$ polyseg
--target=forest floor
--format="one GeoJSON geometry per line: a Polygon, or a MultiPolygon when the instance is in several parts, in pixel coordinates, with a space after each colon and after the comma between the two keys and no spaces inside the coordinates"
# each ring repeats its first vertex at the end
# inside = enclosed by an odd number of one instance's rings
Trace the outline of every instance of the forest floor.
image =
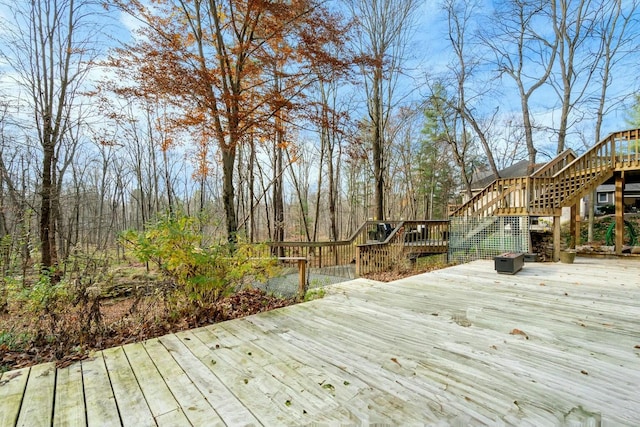
{"type": "Polygon", "coordinates": [[[61,367],[85,358],[94,351],[148,339],[170,333],[249,315],[293,304],[296,300],[277,297],[256,289],[246,289],[220,300],[215,307],[199,312],[182,307],[179,311],[168,308],[164,299],[155,295],[143,295],[119,296],[100,299],[98,304],[87,304],[77,301],[71,301],[63,307],[58,307],[53,311],[34,310],[29,305],[17,301],[9,303],[0,317],[0,372],[52,361],[61,367]]]}
{"type": "MultiPolygon", "coordinates": [[[[183,330],[241,317],[297,303],[296,298],[285,298],[256,289],[244,289],[220,300],[215,306],[203,310],[169,300],[163,289],[167,284],[152,276],[142,281],[134,274],[118,278],[114,285],[99,297],[94,299],[66,298],[56,301],[49,299],[46,310],[41,303],[52,295],[39,295],[34,291],[26,298],[15,297],[6,299],[7,303],[0,310],[0,373],[45,362],[56,362],[59,368],[89,356],[91,352],[148,339],[183,330]]],[[[373,280],[390,281],[442,267],[431,266],[417,269],[381,273],[366,276],[373,280]]]]}

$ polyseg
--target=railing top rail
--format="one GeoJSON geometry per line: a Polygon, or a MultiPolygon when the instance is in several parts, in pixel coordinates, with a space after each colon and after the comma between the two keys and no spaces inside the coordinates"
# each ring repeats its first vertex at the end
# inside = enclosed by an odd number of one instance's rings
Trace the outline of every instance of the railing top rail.
{"type": "Polygon", "coordinates": [[[574,160],[579,157],[572,149],[567,149],[561,153],[549,162],[535,172],[531,174],[531,177],[540,177],[545,176],[546,173],[551,170],[560,163],[567,160],[569,158],[571,158],[570,162],[574,160]]]}
{"type": "Polygon", "coordinates": [[[391,232],[384,241],[380,241],[364,243],[357,246],[377,246],[386,245],[390,243],[405,226],[408,223],[417,223],[415,222],[426,223],[449,224],[451,220],[445,219],[441,220],[405,220],[399,221],[395,228],[391,232]]]}
{"type": "Polygon", "coordinates": [[[468,210],[472,206],[474,202],[483,197],[488,193],[495,191],[496,186],[503,186],[507,184],[511,184],[516,181],[527,183],[529,178],[528,176],[521,176],[523,177],[500,178],[495,179],[489,184],[485,187],[479,192],[474,195],[470,200],[460,206],[455,210],[448,216],[459,216],[459,214],[468,210]]]}
{"type": "Polygon", "coordinates": [[[395,227],[385,241],[375,243],[386,243],[392,236],[396,234],[398,230],[407,224],[417,223],[422,224],[434,224],[449,223],[449,219],[439,219],[437,220],[366,220],[347,240],[331,241],[321,241],[317,242],[299,241],[265,242],[269,246],[282,246],[287,247],[296,246],[303,247],[336,246],[349,245],[356,241],[359,235],[369,226],[373,226],[382,223],[386,223],[395,224],[395,227]]]}
{"type": "Polygon", "coordinates": [[[611,144],[612,146],[616,139],[628,131],[624,131],[620,132],[615,132],[611,133],[594,145],[588,150],[580,156],[575,159],[553,175],[553,178],[556,178],[565,175],[577,167],[575,166],[581,164],[586,158],[591,157],[601,157],[597,155],[604,146],[611,144]]]}

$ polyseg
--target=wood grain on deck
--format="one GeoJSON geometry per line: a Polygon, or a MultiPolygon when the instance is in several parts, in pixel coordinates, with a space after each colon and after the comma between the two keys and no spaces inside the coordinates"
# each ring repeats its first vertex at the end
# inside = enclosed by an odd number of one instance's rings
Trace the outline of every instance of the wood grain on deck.
{"type": "Polygon", "coordinates": [[[56,370],[51,363],[4,373],[0,379],[0,426],[189,425],[363,425],[382,423],[390,425],[613,425],[640,426],[640,262],[629,260],[594,260],[578,258],[575,264],[528,263],[516,276],[497,275],[491,261],[478,261],[385,284],[361,279],[332,286],[323,299],[104,351],[67,368],[56,370]]]}

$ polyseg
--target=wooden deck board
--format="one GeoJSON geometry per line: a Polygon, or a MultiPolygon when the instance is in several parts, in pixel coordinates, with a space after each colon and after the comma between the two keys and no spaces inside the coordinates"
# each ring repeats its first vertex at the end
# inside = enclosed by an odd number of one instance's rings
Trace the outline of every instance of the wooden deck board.
{"type": "Polygon", "coordinates": [[[303,422],[303,410],[293,407],[294,397],[299,391],[290,388],[264,372],[258,364],[251,360],[250,350],[245,350],[244,343],[231,337],[225,337],[223,331],[217,328],[213,334],[208,328],[193,330],[195,336],[203,342],[213,342],[219,345],[211,357],[217,362],[212,368],[228,390],[238,397],[249,410],[265,425],[298,425],[303,422]]]}
{"type": "MultiPolygon", "coordinates": [[[[248,421],[251,414],[246,413],[241,403],[234,405],[228,402],[236,402],[235,398],[228,393],[209,369],[174,335],[168,335],[153,343],[166,349],[173,360],[166,361],[156,358],[155,360],[158,367],[164,368],[168,365],[175,365],[175,369],[184,369],[185,373],[175,377],[176,384],[173,392],[183,408],[188,408],[187,416],[193,425],[224,425],[221,414],[230,414],[230,417],[237,414],[248,421]],[[182,390],[178,388],[178,379],[182,390]]],[[[237,423],[239,418],[230,418],[237,423]]]]}
{"type": "Polygon", "coordinates": [[[640,262],[623,260],[591,260],[579,258],[573,265],[527,263],[522,271],[512,276],[495,274],[492,261],[478,261],[385,284],[362,279],[331,286],[323,299],[97,353],[95,358],[54,372],[49,364],[7,373],[0,378],[0,426],[49,424],[53,413],[55,425],[84,425],[85,400],[88,426],[101,419],[103,425],[267,425],[346,424],[533,425],[640,425],[640,314],[640,262]]]}
{"type": "Polygon", "coordinates": [[[53,398],[55,387],[56,370],[54,363],[47,363],[31,367],[29,372],[29,376],[24,395],[17,424],[18,426],[33,427],[51,425],[53,410],[53,398]]]}
{"type": "Polygon", "coordinates": [[[56,389],[54,406],[55,408],[53,423],[54,427],[84,427],[87,425],[82,376],[82,365],[78,363],[71,366],[57,370],[56,381],[56,389]]]}
{"type": "Polygon", "coordinates": [[[24,368],[10,372],[5,372],[0,378],[0,396],[3,396],[0,400],[0,426],[12,426],[16,424],[19,414],[29,374],[30,368],[24,368]]]}
{"type": "Polygon", "coordinates": [[[102,352],[98,352],[92,357],[81,362],[84,388],[84,393],[86,408],[87,424],[89,427],[96,426],[120,425],[120,418],[114,395],[102,352]]]}
{"type": "Polygon", "coordinates": [[[116,402],[126,402],[126,404],[118,404],[118,408],[123,426],[139,427],[154,426],[156,425],[152,414],[125,353],[123,347],[117,347],[103,351],[104,361],[109,372],[112,388],[116,402]]]}
{"type": "Polygon", "coordinates": [[[127,357],[151,412],[160,426],[162,418],[168,420],[165,425],[189,425],[188,420],[185,415],[155,364],[142,343],[124,345],[124,351],[127,357]]]}

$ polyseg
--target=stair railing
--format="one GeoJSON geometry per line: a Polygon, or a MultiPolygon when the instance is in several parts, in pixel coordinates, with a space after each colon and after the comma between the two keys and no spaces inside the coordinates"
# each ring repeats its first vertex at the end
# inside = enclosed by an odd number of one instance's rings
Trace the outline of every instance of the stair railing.
{"type": "Polygon", "coordinates": [[[498,178],[464,204],[453,211],[450,216],[469,216],[480,217],[494,215],[555,215],[558,209],[574,204],[585,194],[593,190],[612,176],[614,170],[640,170],[640,129],[632,129],[613,133],[604,138],[578,158],[572,150],[566,150],[546,165],[528,177],[516,178],[498,178]]]}

